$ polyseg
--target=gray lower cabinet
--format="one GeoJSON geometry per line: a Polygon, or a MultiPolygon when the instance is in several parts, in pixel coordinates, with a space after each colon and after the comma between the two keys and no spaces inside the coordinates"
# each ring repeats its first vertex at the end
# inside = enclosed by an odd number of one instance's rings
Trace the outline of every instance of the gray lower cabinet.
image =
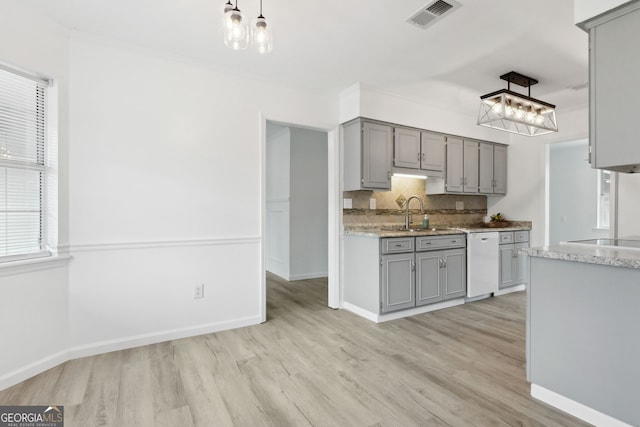
{"type": "Polygon", "coordinates": [[[415,306],[415,269],[414,252],[408,253],[382,255],[381,260],[381,289],[382,293],[381,297],[381,312],[388,312],[413,307],[415,306]]]}
{"type": "Polygon", "coordinates": [[[518,254],[519,249],[525,248],[529,247],[528,238],[528,231],[517,231],[515,232],[501,232],[499,249],[500,253],[499,260],[499,289],[503,289],[512,286],[526,284],[528,280],[528,256],[518,254]]]}
{"type": "Polygon", "coordinates": [[[464,297],[466,293],[466,254],[465,249],[450,249],[452,250],[420,252],[416,252],[416,306],[424,305],[455,298],[464,297]]]}
{"type": "Polygon", "coordinates": [[[455,298],[464,297],[466,293],[466,241],[464,235],[443,235],[437,236],[410,237],[381,239],[381,312],[385,313],[402,309],[430,304],[455,298]]]}

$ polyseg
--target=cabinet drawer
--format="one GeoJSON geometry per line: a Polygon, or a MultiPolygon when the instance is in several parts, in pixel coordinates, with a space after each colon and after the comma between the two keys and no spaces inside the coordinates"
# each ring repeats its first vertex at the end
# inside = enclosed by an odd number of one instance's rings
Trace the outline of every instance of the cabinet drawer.
{"type": "Polygon", "coordinates": [[[529,232],[525,230],[521,230],[523,231],[518,231],[514,232],[515,240],[515,242],[528,242],[529,240],[529,232]]]}
{"type": "Polygon", "coordinates": [[[414,250],[414,237],[403,237],[401,238],[387,238],[381,239],[381,246],[382,244],[381,252],[384,254],[394,253],[413,252],[414,250]]]}
{"type": "Polygon", "coordinates": [[[437,250],[447,248],[462,248],[466,246],[466,239],[465,235],[443,235],[441,236],[430,236],[416,237],[416,251],[420,251],[437,250]]]}
{"type": "Polygon", "coordinates": [[[500,232],[499,236],[500,238],[499,242],[500,244],[504,244],[513,243],[514,241],[514,233],[512,232],[500,232]]]}

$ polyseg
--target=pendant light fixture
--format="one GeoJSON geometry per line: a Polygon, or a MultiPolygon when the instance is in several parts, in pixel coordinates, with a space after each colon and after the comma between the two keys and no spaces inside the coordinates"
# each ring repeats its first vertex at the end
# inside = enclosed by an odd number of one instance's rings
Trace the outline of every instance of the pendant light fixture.
{"type": "Polygon", "coordinates": [[[249,43],[248,25],[237,5],[237,0],[233,9],[229,0],[224,8],[224,21],[223,28],[225,45],[235,50],[243,50],[247,48],[249,43]]]}
{"type": "Polygon", "coordinates": [[[539,82],[535,79],[512,71],[499,77],[509,83],[507,88],[481,96],[481,102],[478,120],[479,125],[527,136],[535,136],[558,131],[554,105],[531,97],[531,86],[539,82]],[[510,90],[511,83],[528,88],[528,95],[523,95],[510,90]]]}
{"type": "Polygon", "coordinates": [[[262,0],[260,0],[260,13],[255,22],[252,31],[252,46],[256,49],[258,53],[262,54],[271,53],[273,46],[272,34],[262,13],[262,0]]]}

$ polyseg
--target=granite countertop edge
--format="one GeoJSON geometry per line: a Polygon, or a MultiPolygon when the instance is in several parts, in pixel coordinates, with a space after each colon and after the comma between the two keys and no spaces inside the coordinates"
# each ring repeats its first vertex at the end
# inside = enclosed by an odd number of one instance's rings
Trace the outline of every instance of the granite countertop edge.
{"type": "Polygon", "coordinates": [[[593,264],[627,268],[640,269],[640,251],[629,249],[613,249],[593,247],[583,245],[579,246],[575,245],[556,245],[558,246],[525,248],[519,250],[518,253],[528,255],[534,257],[593,264]]]}
{"type": "Polygon", "coordinates": [[[495,228],[491,228],[479,225],[439,225],[432,229],[421,229],[419,225],[414,225],[416,231],[410,231],[404,230],[399,224],[344,224],[344,234],[348,235],[368,237],[396,237],[419,236],[458,235],[470,233],[487,232],[515,231],[524,230],[531,230],[531,222],[523,221],[521,222],[513,222],[509,227],[495,228]]]}

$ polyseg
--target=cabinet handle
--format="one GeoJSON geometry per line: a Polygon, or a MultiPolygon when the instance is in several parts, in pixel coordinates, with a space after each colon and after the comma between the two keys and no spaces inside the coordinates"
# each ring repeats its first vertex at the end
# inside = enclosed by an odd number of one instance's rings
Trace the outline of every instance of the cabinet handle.
{"type": "Polygon", "coordinates": [[[411,271],[415,271],[415,269],[416,265],[414,261],[412,261],[411,264],[411,271]]]}
{"type": "Polygon", "coordinates": [[[395,244],[396,249],[397,248],[401,248],[402,246],[402,244],[395,244]]]}
{"type": "Polygon", "coordinates": [[[392,179],[391,178],[391,173],[389,170],[387,173],[388,180],[392,179]]]}
{"type": "Polygon", "coordinates": [[[422,161],[425,161],[426,159],[425,153],[422,153],[422,161]]]}
{"type": "Polygon", "coordinates": [[[462,176],[460,179],[460,184],[463,185],[464,185],[464,179],[462,176]]]}
{"type": "Polygon", "coordinates": [[[418,151],[417,156],[417,160],[420,161],[421,159],[421,155],[418,151]]]}

